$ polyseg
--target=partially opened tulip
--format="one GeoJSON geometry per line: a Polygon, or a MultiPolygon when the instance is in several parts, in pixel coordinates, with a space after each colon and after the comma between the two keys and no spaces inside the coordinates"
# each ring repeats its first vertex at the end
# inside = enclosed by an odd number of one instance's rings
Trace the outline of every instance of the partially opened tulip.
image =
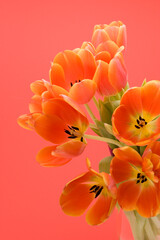
{"type": "Polygon", "coordinates": [[[72,158],[81,154],[86,146],[86,142],[83,136],[85,131],[88,127],[89,123],[85,115],[78,105],[66,96],[59,98],[53,98],[42,102],[42,112],[23,115],[19,117],[18,121],[19,125],[25,128],[34,130],[42,137],[46,140],[54,144],[58,144],[58,145],[45,148],[40,151],[37,156],[37,160],[41,165],[45,166],[50,165],[54,166],[61,165],[67,162],[72,158]]]}
{"type": "Polygon", "coordinates": [[[114,179],[116,183],[120,184],[118,188],[118,194],[117,196],[119,205],[125,210],[128,211],[136,210],[141,216],[149,218],[155,216],[160,213],[160,149],[160,142],[155,142],[149,146],[148,146],[144,152],[142,158],[137,151],[130,147],[126,146],[126,147],[114,149],[113,152],[115,156],[111,162],[111,174],[114,179]]]}
{"type": "Polygon", "coordinates": [[[112,119],[113,130],[116,137],[121,141],[129,145],[135,145],[142,146],[148,144],[152,141],[158,139],[160,136],[160,103],[159,105],[160,99],[160,81],[153,80],[147,83],[141,87],[135,87],[128,90],[122,97],[120,102],[120,106],[115,110],[113,114],[112,119]]]}
{"type": "Polygon", "coordinates": [[[115,184],[111,176],[103,172],[99,173],[91,169],[89,161],[88,163],[88,171],[85,173],[77,177],[68,183],[66,185],[60,197],[60,204],[64,213],[73,216],[79,216],[83,214],[87,209],[86,219],[89,225],[97,225],[102,223],[109,217],[113,210],[117,201],[116,197],[117,193],[117,189],[115,184]],[[92,207],[90,205],[93,203],[92,207]],[[91,207],[88,209],[89,205],[91,207]]]}
{"type": "Polygon", "coordinates": [[[120,21],[113,21],[115,22],[111,22],[109,25],[105,24],[95,25],[92,37],[92,42],[95,47],[96,48],[99,44],[103,43],[108,40],[111,40],[116,43],[119,47],[123,46],[126,47],[126,41],[127,43],[126,36],[126,26],[120,21]]]}
{"type": "Polygon", "coordinates": [[[96,83],[92,80],[94,73],[96,69],[96,63],[94,57],[91,52],[85,49],[81,49],[77,54],[76,51],[74,51],[66,50],[66,51],[58,53],[55,57],[51,66],[50,73],[50,80],[52,84],[57,85],[63,88],[68,91],[68,96],[76,101],[77,103],[82,104],[89,102],[94,95],[96,91],[96,83]]]}

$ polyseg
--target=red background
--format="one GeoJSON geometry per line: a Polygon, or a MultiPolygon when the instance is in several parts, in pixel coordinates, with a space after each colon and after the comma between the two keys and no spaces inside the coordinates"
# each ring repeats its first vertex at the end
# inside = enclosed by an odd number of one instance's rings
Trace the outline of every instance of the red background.
{"type": "MultiPolygon", "coordinates": [[[[102,225],[93,227],[87,225],[84,216],[75,218],[65,215],[61,210],[59,203],[59,196],[64,186],[67,182],[86,170],[85,161],[87,155],[91,160],[93,168],[98,169],[98,162],[108,154],[106,144],[90,141],[83,155],[74,159],[68,164],[62,167],[56,168],[44,168],[39,166],[35,159],[36,153],[42,148],[48,144],[35,133],[30,131],[26,131],[18,126],[16,122],[17,117],[22,114],[28,112],[28,103],[32,94],[29,87],[30,83],[36,80],[44,78],[48,81],[48,72],[50,67],[50,63],[58,52],[67,49],[72,49],[80,46],[83,41],[91,40],[92,29],[95,24],[104,23],[109,23],[114,20],[122,20],[127,26],[128,45],[126,53],[126,63],[128,70],[130,86],[140,85],[145,77],[149,80],[154,79],[160,79],[160,2],[159,0],[136,0],[132,1],[124,0],[99,0],[95,1],[85,0],[78,1],[74,0],[62,1],[47,0],[31,1],[9,0],[0,2],[0,57],[1,123],[0,127],[1,143],[0,191],[1,195],[0,200],[0,239],[5,240],[37,240],[50,239],[60,240],[89,239],[96,240],[100,238],[112,240],[117,240],[116,216],[114,215],[102,225]]],[[[131,236],[124,238],[126,240],[132,240],[131,236]]]]}

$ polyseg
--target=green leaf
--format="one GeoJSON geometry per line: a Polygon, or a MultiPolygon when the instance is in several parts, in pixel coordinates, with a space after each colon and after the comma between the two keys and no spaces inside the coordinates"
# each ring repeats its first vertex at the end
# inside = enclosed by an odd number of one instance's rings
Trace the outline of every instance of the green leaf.
{"type": "Polygon", "coordinates": [[[99,162],[99,172],[104,172],[109,174],[110,172],[110,164],[113,157],[114,156],[110,156],[106,157],[99,162]]]}

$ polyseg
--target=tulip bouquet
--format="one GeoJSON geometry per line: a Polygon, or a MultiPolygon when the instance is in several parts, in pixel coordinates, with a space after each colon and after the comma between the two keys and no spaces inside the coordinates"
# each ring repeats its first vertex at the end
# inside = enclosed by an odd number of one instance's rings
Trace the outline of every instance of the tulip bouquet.
{"type": "Polygon", "coordinates": [[[78,216],[82,214],[87,210],[86,217],[87,223],[91,225],[95,225],[103,223],[111,214],[115,207],[124,211],[130,223],[135,240],[155,240],[160,233],[160,117],[160,81],[156,80],[147,81],[143,81],[142,86],[130,88],[127,77],[127,72],[124,60],[124,54],[126,46],[126,27],[121,21],[115,21],[109,24],[97,25],[94,28],[91,42],[83,42],[82,46],[73,50],[66,50],[57,54],[52,62],[49,74],[50,81],[40,80],[31,83],[31,90],[34,94],[30,101],[29,106],[30,113],[22,115],[17,119],[20,126],[29,130],[34,130],[43,138],[53,144],[40,150],[36,157],[36,159],[41,166],[61,166],[68,163],[71,159],[81,154],[87,146],[86,138],[107,142],[110,152],[110,156],[107,156],[99,162],[99,172],[93,170],[89,159],[86,160],[87,164],[87,171],[74,179],[67,183],[60,197],[60,204],[62,209],[67,215],[78,216]],[[95,117],[92,110],[88,104],[92,99],[99,113],[99,118],[95,117]],[[93,129],[93,135],[85,134],[88,128],[93,129]],[[91,122],[87,116],[90,116],[91,122]],[[85,105],[86,113],[84,111],[85,105]]]}

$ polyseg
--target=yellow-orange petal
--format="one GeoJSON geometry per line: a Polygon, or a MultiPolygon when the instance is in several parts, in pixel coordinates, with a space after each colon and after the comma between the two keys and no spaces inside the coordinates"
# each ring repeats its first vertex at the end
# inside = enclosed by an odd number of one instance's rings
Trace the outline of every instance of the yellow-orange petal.
{"type": "Polygon", "coordinates": [[[87,103],[91,100],[94,95],[96,91],[96,87],[97,87],[95,82],[92,80],[89,79],[85,79],[78,83],[75,83],[72,87],[69,92],[69,97],[76,101],[79,104],[83,104],[87,103]]]}
{"type": "Polygon", "coordinates": [[[31,113],[38,112],[42,112],[42,97],[38,95],[34,95],[31,99],[29,105],[29,109],[31,113]]]}
{"type": "Polygon", "coordinates": [[[116,157],[117,158],[121,160],[125,161],[134,165],[138,167],[141,167],[142,165],[142,158],[138,152],[132,148],[127,146],[119,148],[117,148],[113,150],[113,152],[116,157]]]}
{"type": "Polygon", "coordinates": [[[108,65],[109,67],[108,63],[107,63],[103,61],[99,60],[98,63],[98,65],[93,79],[97,84],[97,90],[100,94],[109,95],[113,95],[117,92],[116,91],[111,84],[109,80],[108,73],[108,65]]]}
{"type": "Polygon", "coordinates": [[[158,155],[159,157],[160,155],[160,142],[159,141],[155,141],[151,143],[148,147],[150,150],[151,148],[152,153],[154,153],[158,155]]]}
{"type": "Polygon", "coordinates": [[[116,43],[110,40],[109,40],[107,41],[106,41],[98,45],[97,49],[96,47],[96,52],[98,53],[104,51],[108,51],[110,54],[112,59],[114,57],[117,52],[119,48],[116,43]]]}
{"type": "Polygon", "coordinates": [[[91,42],[83,42],[81,48],[81,49],[85,49],[89,51],[90,51],[94,56],[96,51],[95,48],[91,42]]]}
{"type": "Polygon", "coordinates": [[[77,156],[81,154],[84,150],[86,146],[86,144],[80,141],[76,140],[71,140],[63,144],[57,146],[53,154],[56,158],[56,156],[67,158],[72,158],[77,156]]]}
{"type": "Polygon", "coordinates": [[[123,87],[124,89],[127,83],[127,71],[123,63],[122,55],[119,53],[112,59],[111,60],[109,64],[108,74],[110,81],[112,85],[118,92],[122,90],[123,87]]]}
{"type": "Polygon", "coordinates": [[[122,97],[120,104],[125,106],[130,113],[131,114],[136,117],[137,116],[141,116],[142,114],[142,109],[143,109],[141,97],[141,88],[139,87],[133,87],[126,91],[122,97]]]}
{"type": "Polygon", "coordinates": [[[98,29],[94,31],[92,37],[92,41],[91,41],[95,48],[97,48],[97,47],[99,44],[108,40],[110,40],[110,38],[107,33],[106,33],[104,29],[98,29]]]}
{"type": "Polygon", "coordinates": [[[98,198],[94,204],[88,211],[86,215],[86,219],[88,224],[93,225],[97,225],[102,223],[109,217],[113,210],[115,206],[116,202],[116,200],[109,196],[101,194],[98,198]]]}
{"type": "Polygon", "coordinates": [[[55,57],[53,63],[58,63],[63,68],[65,76],[65,82],[66,80],[68,87],[70,84],[71,83],[76,83],[74,82],[80,80],[84,79],[84,72],[83,65],[81,59],[74,51],[66,50],[66,51],[58,53],[55,57]]]}
{"type": "Polygon", "coordinates": [[[137,205],[136,209],[141,216],[146,217],[152,217],[156,215],[157,215],[158,212],[160,207],[158,199],[157,189],[155,185],[152,183],[148,184],[146,183],[142,188],[142,190],[136,205],[137,205]]]}
{"type": "Polygon", "coordinates": [[[37,162],[42,166],[48,167],[52,167],[61,166],[67,163],[72,159],[70,158],[66,158],[55,156],[53,155],[55,154],[53,154],[57,147],[57,144],[56,146],[52,146],[46,147],[40,150],[37,155],[36,158],[37,162]]]}
{"type": "Polygon", "coordinates": [[[117,199],[118,197],[118,202],[121,208],[127,211],[131,211],[136,209],[136,207],[137,201],[141,193],[141,186],[140,184],[136,184],[136,180],[130,180],[120,184],[120,186],[118,188],[118,192],[117,199]]]}
{"type": "Polygon", "coordinates": [[[65,76],[64,71],[62,66],[57,63],[52,63],[51,68],[49,72],[49,74],[50,80],[53,85],[57,85],[68,90],[70,86],[65,80],[65,76]]]}
{"type": "Polygon", "coordinates": [[[152,119],[159,115],[160,115],[160,104],[158,104],[160,100],[160,81],[156,80],[152,80],[152,81],[146,83],[141,89],[141,98],[143,109],[147,112],[152,116],[152,119]]]}
{"type": "Polygon", "coordinates": [[[108,26],[103,29],[107,32],[108,36],[109,34],[110,39],[116,43],[117,41],[117,39],[119,31],[119,27],[117,26],[108,26]]]}
{"type": "Polygon", "coordinates": [[[35,131],[42,137],[46,140],[56,144],[60,144],[64,142],[68,141],[68,136],[65,132],[65,129],[67,129],[67,125],[59,118],[56,115],[50,116],[45,115],[41,114],[35,121],[34,126],[35,131]]]}
{"type": "Polygon", "coordinates": [[[84,73],[84,78],[91,79],[92,79],[96,69],[96,64],[93,54],[89,51],[85,49],[81,49],[78,54],[81,59],[82,63],[83,63],[84,73]]]}

